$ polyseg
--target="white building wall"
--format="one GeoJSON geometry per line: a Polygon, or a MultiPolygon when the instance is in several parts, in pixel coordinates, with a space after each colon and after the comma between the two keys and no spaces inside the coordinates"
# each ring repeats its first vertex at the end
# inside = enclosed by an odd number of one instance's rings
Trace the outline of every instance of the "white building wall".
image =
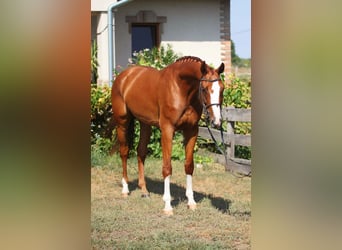
{"type": "Polygon", "coordinates": [[[98,53],[98,60],[99,64],[98,71],[98,83],[100,84],[104,83],[108,83],[109,78],[108,67],[109,62],[108,55],[109,55],[108,48],[108,37],[107,18],[107,14],[106,12],[103,12],[99,13],[99,18],[97,31],[98,53]]]}
{"type": "MultiPolygon", "coordinates": [[[[220,26],[220,11],[219,0],[210,0],[212,1],[202,0],[165,1],[155,0],[135,0],[123,6],[119,7],[115,14],[115,58],[116,64],[124,67],[128,64],[128,60],[131,56],[131,35],[129,32],[129,25],[126,21],[126,16],[135,16],[139,11],[146,10],[152,11],[158,16],[167,16],[167,22],[162,24],[161,39],[161,45],[171,44],[174,51],[184,56],[188,55],[197,56],[216,67],[221,63],[220,26]]],[[[99,82],[108,81],[108,30],[98,37],[99,53],[99,82]]],[[[103,0],[99,1],[92,0],[92,8],[98,10],[104,7],[106,12],[108,5],[113,1],[107,1],[103,0]]],[[[107,14],[103,13],[100,20],[98,30],[101,31],[107,24],[107,14]]]]}
{"type": "Polygon", "coordinates": [[[91,11],[107,11],[109,5],[115,2],[117,2],[117,0],[91,0],[91,11]]]}
{"type": "Polygon", "coordinates": [[[152,10],[158,16],[167,16],[167,22],[163,26],[161,37],[162,44],[170,43],[175,51],[184,55],[190,55],[197,56],[209,63],[219,64],[221,58],[220,51],[220,30],[219,1],[188,0],[182,1],[178,4],[173,1],[146,0],[144,1],[134,1],[125,6],[121,7],[116,14],[116,22],[118,26],[116,41],[117,46],[121,49],[117,53],[117,63],[123,66],[127,63],[127,59],[131,54],[130,43],[131,45],[131,37],[128,31],[128,25],[125,21],[125,16],[135,16],[139,10],[152,10]],[[202,7],[206,4],[206,8],[202,7]],[[197,4],[201,2],[204,4],[197,4]]]}

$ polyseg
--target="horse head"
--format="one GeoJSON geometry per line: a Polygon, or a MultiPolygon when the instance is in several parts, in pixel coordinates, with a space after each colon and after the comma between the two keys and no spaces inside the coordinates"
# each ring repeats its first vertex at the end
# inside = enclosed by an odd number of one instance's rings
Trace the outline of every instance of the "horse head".
{"type": "Polygon", "coordinates": [[[224,62],[216,69],[210,67],[203,61],[201,66],[201,70],[202,76],[200,80],[200,98],[204,107],[204,111],[209,118],[212,126],[219,127],[221,124],[221,106],[223,99],[223,95],[224,85],[222,82],[220,75],[224,70],[224,62]]]}

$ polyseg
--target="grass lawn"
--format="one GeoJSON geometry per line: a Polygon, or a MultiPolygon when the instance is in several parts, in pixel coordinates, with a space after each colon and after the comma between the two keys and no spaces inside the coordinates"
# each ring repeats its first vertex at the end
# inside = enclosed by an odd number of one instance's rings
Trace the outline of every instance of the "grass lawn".
{"type": "Polygon", "coordinates": [[[222,165],[211,163],[195,169],[193,181],[194,198],[197,203],[197,209],[193,211],[187,209],[187,201],[185,195],[186,179],[182,162],[173,161],[173,174],[171,178],[171,187],[172,203],[174,215],[167,217],[162,212],[164,205],[162,198],[164,185],[161,170],[161,160],[147,158],[145,166],[145,173],[148,189],[150,193],[150,198],[141,198],[141,192],[137,185],[138,173],[136,159],[130,159],[128,165],[130,196],[126,198],[121,197],[121,185],[122,171],[119,157],[114,156],[107,159],[102,166],[93,166],[91,172],[91,240],[93,249],[206,249],[251,249],[251,179],[247,177],[240,179],[233,176],[225,171],[222,165]]]}

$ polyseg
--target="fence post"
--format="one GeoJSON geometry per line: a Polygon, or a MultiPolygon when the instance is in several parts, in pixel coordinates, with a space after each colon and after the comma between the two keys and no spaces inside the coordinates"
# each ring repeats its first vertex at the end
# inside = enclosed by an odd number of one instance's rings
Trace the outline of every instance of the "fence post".
{"type": "Polygon", "coordinates": [[[231,159],[235,158],[235,139],[234,132],[235,122],[233,121],[228,121],[227,126],[227,133],[229,138],[230,138],[227,150],[226,154],[227,152],[229,159],[231,159]]]}

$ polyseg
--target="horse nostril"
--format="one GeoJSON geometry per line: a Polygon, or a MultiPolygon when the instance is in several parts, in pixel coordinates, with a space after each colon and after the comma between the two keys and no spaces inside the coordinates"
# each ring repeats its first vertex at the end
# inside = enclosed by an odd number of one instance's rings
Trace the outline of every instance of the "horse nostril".
{"type": "Polygon", "coordinates": [[[211,126],[215,128],[220,128],[221,126],[221,119],[215,119],[211,121],[211,126]]]}
{"type": "Polygon", "coordinates": [[[221,124],[221,120],[217,121],[213,120],[211,122],[211,127],[218,128],[220,128],[221,124]]]}

